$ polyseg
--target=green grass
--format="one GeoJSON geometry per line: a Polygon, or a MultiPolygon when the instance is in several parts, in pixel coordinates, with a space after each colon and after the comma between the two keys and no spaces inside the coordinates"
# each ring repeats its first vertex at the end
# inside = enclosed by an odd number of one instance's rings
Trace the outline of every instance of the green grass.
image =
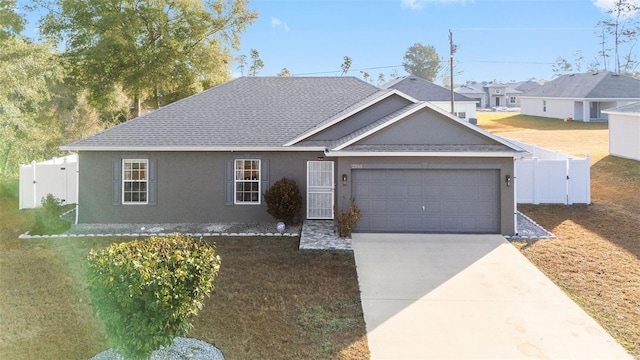
{"type": "MultiPolygon", "coordinates": [[[[197,318],[189,335],[216,345],[224,352],[226,359],[367,359],[369,355],[353,255],[347,253],[299,252],[297,238],[283,237],[215,237],[218,255],[223,259],[216,288],[197,318]]],[[[90,306],[85,277],[85,260],[90,248],[103,248],[114,242],[127,241],[131,238],[66,238],[19,240],[17,236],[29,229],[34,223],[34,211],[18,211],[16,191],[8,185],[1,193],[0,198],[0,338],[0,359],[87,359],[108,348],[101,327],[90,306]]]]}

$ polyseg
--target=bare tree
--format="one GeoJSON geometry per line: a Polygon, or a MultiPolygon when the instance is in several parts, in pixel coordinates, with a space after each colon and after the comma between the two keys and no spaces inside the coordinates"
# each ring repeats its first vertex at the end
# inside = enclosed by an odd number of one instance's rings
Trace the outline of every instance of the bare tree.
{"type": "Polygon", "coordinates": [[[634,17],[640,10],[640,6],[637,0],[615,0],[612,7],[605,12],[612,18],[598,22],[597,27],[602,29],[601,42],[602,47],[601,52],[606,70],[606,58],[605,54],[610,50],[605,48],[605,34],[607,34],[612,38],[613,44],[613,57],[614,61],[613,68],[614,72],[624,72],[631,71],[637,66],[633,50],[637,42],[637,37],[640,30],[640,24],[634,17]],[[625,44],[629,45],[623,50],[625,44]],[[624,54],[620,53],[626,51],[624,54]]]}

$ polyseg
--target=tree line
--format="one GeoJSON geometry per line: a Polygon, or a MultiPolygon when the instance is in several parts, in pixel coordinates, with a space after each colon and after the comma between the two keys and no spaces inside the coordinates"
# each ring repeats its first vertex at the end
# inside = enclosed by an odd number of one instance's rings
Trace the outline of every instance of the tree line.
{"type": "Polygon", "coordinates": [[[231,79],[232,51],[240,49],[240,34],[257,19],[257,13],[248,9],[248,0],[174,0],[170,1],[52,0],[37,0],[32,7],[44,14],[38,24],[42,39],[36,42],[23,34],[26,20],[20,13],[15,0],[0,0],[0,161],[0,179],[16,176],[19,164],[56,155],[61,144],[78,139],[139,115],[143,109],[154,109],[231,79]]]}
{"type": "Polygon", "coordinates": [[[552,68],[554,75],[558,76],[568,73],[574,72],[607,70],[640,78],[638,70],[640,63],[637,57],[638,51],[636,47],[640,30],[640,22],[637,17],[640,12],[640,3],[636,0],[615,0],[607,11],[607,18],[598,22],[593,30],[598,43],[599,50],[587,64],[582,50],[576,50],[571,60],[559,56],[552,68]]]}

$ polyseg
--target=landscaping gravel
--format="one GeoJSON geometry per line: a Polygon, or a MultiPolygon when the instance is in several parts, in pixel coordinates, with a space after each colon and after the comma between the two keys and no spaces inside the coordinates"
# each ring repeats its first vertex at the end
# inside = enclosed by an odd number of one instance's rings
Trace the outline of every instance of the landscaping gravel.
{"type": "Polygon", "coordinates": [[[517,216],[517,221],[518,233],[514,236],[509,237],[510,240],[525,240],[529,239],[534,240],[550,238],[555,238],[555,235],[545,229],[530,218],[518,211],[517,216]]]}
{"type": "MultiPolygon", "coordinates": [[[[270,234],[279,234],[276,228],[276,222],[272,223],[257,223],[253,224],[235,223],[174,223],[152,224],[82,224],[72,225],[66,234],[140,234],[168,234],[177,232],[185,234],[270,234]]],[[[299,234],[301,229],[300,225],[287,226],[284,232],[286,234],[299,234]]]]}
{"type": "MultiPolygon", "coordinates": [[[[220,350],[214,346],[203,341],[191,338],[176,337],[172,345],[168,347],[157,350],[152,353],[151,360],[182,360],[186,359],[193,360],[224,360],[224,356],[220,350]]],[[[112,349],[109,349],[93,357],[88,360],[126,360],[112,349]]]]}

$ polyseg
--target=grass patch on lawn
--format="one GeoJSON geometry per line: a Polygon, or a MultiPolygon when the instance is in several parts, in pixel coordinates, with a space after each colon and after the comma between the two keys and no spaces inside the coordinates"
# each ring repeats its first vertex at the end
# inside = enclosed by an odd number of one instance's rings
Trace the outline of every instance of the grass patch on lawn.
{"type": "Polygon", "coordinates": [[[552,150],[556,150],[576,156],[584,157],[587,152],[590,156],[592,164],[608,155],[608,123],[581,122],[577,121],[565,122],[561,119],[522,115],[515,113],[485,112],[477,112],[478,125],[482,128],[495,134],[527,143],[537,145],[552,150]]]}
{"type": "MultiPolygon", "coordinates": [[[[297,238],[283,237],[207,238],[216,244],[222,263],[215,290],[194,322],[195,326],[188,336],[204,340],[218,346],[229,359],[369,359],[369,354],[353,255],[348,253],[299,252],[297,238]]],[[[28,230],[33,223],[33,210],[18,211],[18,203],[14,191],[0,191],[0,329],[0,359],[87,359],[106,349],[107,345],[99,322],[92,312],[86,290],[85,260],[90,248],[103,248],[113,242],[130,240],[130,238],[65,238],[19,240],[18,235],[28,230]]]]}
{"type": "Polygon", "coordinates": [[[591,205],[518,205],[518,209],[555,234],[557,238],[538,241],[529,246],[515,244],[529,260],[539,268],[595,319],[622,345],[636,358],[640,358],[640,162],[608,155],[608,132],[605,123],[565,123],[561,120],[509,114],[489,113],[478,113],[480,126],[497,134],[576,155],[586,152],[591,153],[591,205]]]}

